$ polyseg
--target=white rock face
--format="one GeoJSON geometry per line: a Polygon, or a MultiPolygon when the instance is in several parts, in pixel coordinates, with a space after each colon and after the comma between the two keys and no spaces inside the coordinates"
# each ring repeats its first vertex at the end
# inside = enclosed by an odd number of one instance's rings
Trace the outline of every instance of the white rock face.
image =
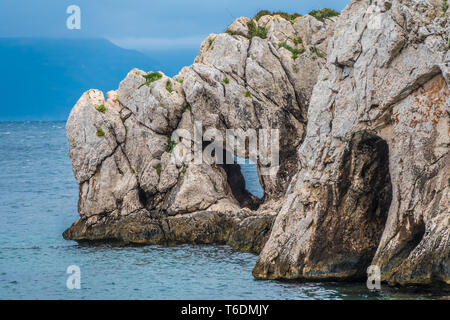
{"type": "Polygon", "coordinates": [[[337,20],[334,35],[328,46],[328,60],[319,77],[328,80],[316,83],[309,108],[306,138],[299,149],[300,169],[291,183],[282,209],[277,218],[270,237],[254,269],[254,275],[263,278],[305,278],[309,279],[346,278],[365,278],[365,267],[370,264],[380,266],[383,280],[402,284],[410,283],[425,284],[439,281],[450,283],[449,272],[450,268],[449,179],[449,117],[450,95],[447,76],[449,27],[448,15],[442,18],[440,1],[411,1],[374,1],[370,6],[367,1],[352,1],[337,20]],[[380,177],[383,167],[390,170],[380,177]],[[392,194],[392,200],[386,193],[392,194]]]}
{"type": "MultiPolygon", "coordinates": [[[[205,130],[212,128],[220,130],[225,137],[225,129],[240,129],[246,132],[250,129],[280,129],[280,166],[275,176],[262,176],[261,181],[267,198],[279,198],[285,191],[292,175],[296,171],[298,163],[296,150],[303,139],[306,119],[306,114],[313,87],[317,80],[321,66],[326,62],[319,48],[319,56],[312,50],[320,45],[327,47],[326,34],[331,32],[334,24],[332,20],[321,22],[309,16],[300,19],[292,23],[278,16],[265,16],[255,23],[267,29],[267,38],[255,37],[247,40],[248,32],[247,25],[251,20],[247,18],[238,18],[228,29],[232,34],[210,35],[203,43],[195,63],[186,69],[183,85],[186,99],[191,106],[194,119],[202,122],[205,130]],[[311,37],[313,27],[315,32],[324,34],[322,38],[312,39],[307,42],[293,43],[296,38],[311,37]],[[298,57],[294,57],[291,51],[279,45],[284,42],[299,52],[298,57]],[[318,22],[300,24],[296,30],[295,26],[299,21],[312,19],[318,22]],[[244,25],[247,31],[243,31],[244,25]]],[[[237,154],[241,157],[248,157],[248,149],[245,154],[237,154]]],[[[260,161],[259,166],[265,166],[260,161]]]]}
{"type": "Polygon", "coordinates": [[[225,172],[218,168],[214,168],[206,164],[202,165],[192,165],[188,167],[178,187],[173,190],[173,194],[169,196],[167,211],[170,215],[186,212],[193,212],[206,210],[223,199],[230,203],[234,204],[234,209],[241,210],[236,200],[234,200],[231,190],[227,182],[227,178],[225,172]]]}
{"type": "Polygon", "coordinates": [[[135,69],[127,75],[126,79],[121,82],[118,92],[118,98],[122,106],[130,110],[139,122],[153,131],[160,134],[166,134],[172,132],[176,127],[185,105],[184,95],[180,84],[173,80],[162,74],[162,78],[147,85],[144,78],[145,72],[135,69]],[[171,87],[170,92],[167,88],[168,84],[171,87]]]}

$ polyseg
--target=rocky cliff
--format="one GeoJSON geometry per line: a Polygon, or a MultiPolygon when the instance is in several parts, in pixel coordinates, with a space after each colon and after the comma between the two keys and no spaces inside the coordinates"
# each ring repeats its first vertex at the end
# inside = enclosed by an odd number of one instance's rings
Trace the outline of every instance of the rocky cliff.
{"type": "MultiPolygon", "coordinates": [[[[261,253],[253,272],[255,277],[266,279],[358,280],[365,278],[368,265],[380,266],[383,281],[401,284],[450,283],[449,146],[450,81],[449,18],[440,0],[368,1],[351,1],[339,17],[326,17],[325,13],[300,17],[271,14],[259,16],[255,19],[239,18],[222,34],[211,34],[203,43],[194,64],[185,68],[171,80],[160,72],[131,71],[116,91],[108,92],[106,101],[101,92],[94,90],[84,93],[71,112],[66,127],[74,173],[80,187],[79,207],[80,219],[64,232],[64,238],[80,241],[119,241],[125,243],[160,244],[187,243],[226,243],[237,249],[261,253]],[[226,136],[229,129],[244,134],[252,130],[278,129],[277,150],[280,162],[276,165],[261,156],[256,161],[264,197],[260,199],[248,193],[238,163],[219,164],[207,158],[200,162],[192,161],[195,152],[205,153],[217,143],[217,136],[226,136]],[[197,131],[205,138],[199,143],[194,138],[197,131]],[[187,133],[174,140],[174,131],[187,133]]],[[[246,140],[239,152],[227,144],[213,155],[249,157],[252,151],[246,140]]],[[[265,143],[261,148],[266,151],[272,143],[265,143]]]]}

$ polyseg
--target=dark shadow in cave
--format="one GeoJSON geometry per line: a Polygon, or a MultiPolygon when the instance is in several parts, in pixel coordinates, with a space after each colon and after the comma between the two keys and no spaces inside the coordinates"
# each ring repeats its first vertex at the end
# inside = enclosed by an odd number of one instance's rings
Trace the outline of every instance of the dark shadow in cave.
{"type": "Polygon", "coordinates": [[[360,226],[361,230],[354,233],[355,237],[365,242],[360,248],[364,248],[360,255],[359,267],[361,274],[365,277],[367,267],[370,265],[378,247],[387,219],[392,199],[392,186],[389,167],[389,147],[386,141],[374,134],[366,131],[358,133],[353,137],[350,150],[344,163],[344,169],[341,182],[343,182],[343,188],[341,192],[346,203],[344,206],[346,213],[353,215],[357,214],[357,218],[355,227],[360,226]],[[360,182],[355,184],[355,180],[360,182]]]}
{"type": "Polygon", "coordinates": [[[389,148],[387,142],[378,136],[369,132],[364,131],[354,135],[342,159],[342,164],[335,188],[328,186],[328,198],[324,207],[325,214],[320,216],[314,245],[315,249],[309,260],[317,263],[326,261],[332,273],[350,272],[355,279],[363,279],[367,276],[366,272],[367,268],[371,263],[378,247],[384,229],[392,199],[392,187],[389,166],[389,148]]]}

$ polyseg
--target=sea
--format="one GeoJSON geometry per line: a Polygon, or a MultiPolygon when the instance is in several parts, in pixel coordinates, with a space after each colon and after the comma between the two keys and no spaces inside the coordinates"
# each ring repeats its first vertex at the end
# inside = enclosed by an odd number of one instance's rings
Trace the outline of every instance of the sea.
{"type": "MultiPolygon", "coordinates": [[[[123,246],[104,244],[81,245],[74,241],[63,240],[62,232],[78,219],[77,207],[78,187],[71,168],[64,122],[0,122],[0,299],[200,299],[269,300],[288,299],[297,300],[330,299],[334,300],[357,299],[449,299],[439,291],[426,291],[420,288],[401,289],[382,285],[381,290],[373,291],[368,289],[366,283],[339,283],[263,281],[253,279],[251,272],[257,258],[255,254],[236,252],[226,246],[219,245],[139,246],[123,246]],[[68,284],[70,265],[79,268],[79,289],[68,284]]],[[[248,164],[242,167],[248,191],[260,196],[261,190],[254,165],[248,164]]]]}

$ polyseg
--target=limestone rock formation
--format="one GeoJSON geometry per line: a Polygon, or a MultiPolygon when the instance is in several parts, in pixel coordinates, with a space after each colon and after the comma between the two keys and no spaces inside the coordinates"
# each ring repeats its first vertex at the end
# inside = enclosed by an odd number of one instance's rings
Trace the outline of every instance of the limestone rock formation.
{"type": "Polygon", "coordinates": [[[352,0],[339,17],[321,19],[308,15],[289,21],[279,15],[265,15],[256,20],[240,17],[222,34],[210,34],[203,43],[193,65],[184,68],[172,79],[159,72],[131,71],[115,91],[108,92],[106,101],[100,91],[92,90],[84,93],[71,112],[66,128],[75,177],[80,185],[79,220],[63,233],[65,238],[80,241],[114,241],[143,244],[224,243],[238,250],[262,252],[253,271],[255,277],[264,279],[365,280],[368,265],[380,266],[383,281],[395,284],[450,283],[449,138],[450,91],[449,12],[443,14],[441,0],[352,0]],[[266,154],[275,144],[265,140],[258,145],[262,151],[256,161],[264,196],[260,200],[246,190],[243,176],[237,163],[217,164],[211,160],[218,156],[249,158],[253,152],[245,140],[234,145],[226,143],[213,154],[207,155],[220,141],[213,132],[225,137],[232,128],[236,138],[254,130],[277,129],[280,135],[275,148],[279,153],[279,166],[266,154]],[[196,151],[206,155],[201,163],[194,162],[196,151]],[[199,143],[196,139],[198,132],[206,138],[199,143]]]}
{"type": "Polygon", "coordinates": [[[299,149],[300,168],[289,186],[283,207],[276,219],[271,235],[253,271],[257,278],[348,279],[365,278],[367,265],[380,266],[383,281],[401,284],[427,284],[435,282],[450,283],[449,142],[450,93],[448,88],[449,44],[450,28],[448,15],[442,15],[441,1],[401,1],[352,1],[344,11],[336,24],[333,38],[329,42],[327,63],[322,70],[311,99],[306,137],[299,149]]]}
{"type": "MultiPolygon", "coordinates": [[[[231,25],[228,33],[210,35],[201,46],[199,55],[193,65],[185,68],[172,79],[159,72],[146,73],[136,69],[131,71],[121,83],[118,90],[110,92],[106,101],[100,91],[92,90],[85,93],[73,109],[67,123],[67,133],[74,173],[80,186],[79,213],[82,218],[64,233],[64,238],[79,240],[113,240],[138,243],[216,242],[227,243],[242,250],[260,250],[269,233],[276,211],[278,198],[283,195],[298,163],[296,150],[303,139],[307,106],[320,69],[325,62],[323,52],[326,46],[326,36],[332,29],[334,21],[320,22],[309,16],[294,24],[280,17],[264,16],[259,22],[240,17],[231,25]],[[267,129],[279,129],[281,138],[280,149],[280,165],[272,176],[259,175],[265,194],[264,199],[258,199],[245,189],[245,182],[238,164],[215,165],[210,163],[180,162],[174,155],[190,160],[193,156],[189,150],[194,144],[195,125],[202,122],[201,134],[211,129],[219,130],[225,137],[227,129],[241,130],[244,135],[248,130],[267,129]],[[249,22],[267,32],[262,38],[251,35],[249,22]],[[172,133],[178,129],[186,130],[191,136],[181,136],[179,142],[172,141],[172,133]],[[292,48],[302,53],[293,58],[292,48]],[[263,210],[256,211],[264,201],[263,210]],[[302,36],[309,44],[301,43],[302,36]]],[[[250,151],[248,146],[241,149],[231,149],[226,145],[223,153],[248,158],[250,151]]],[[[257,160],[260,173],[270,163],[257,160]]]]}

